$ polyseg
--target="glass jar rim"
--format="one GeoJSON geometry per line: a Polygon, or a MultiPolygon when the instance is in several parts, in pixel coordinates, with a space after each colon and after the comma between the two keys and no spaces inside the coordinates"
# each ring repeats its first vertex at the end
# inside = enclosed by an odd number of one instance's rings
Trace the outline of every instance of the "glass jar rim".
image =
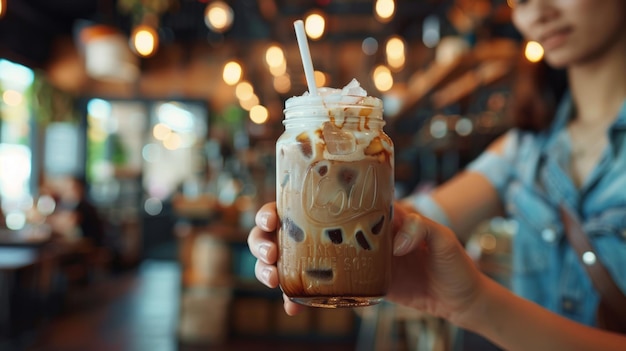
{"type": "Polygon", "coordinates": [[[326,96],[304,96],[292,97],[286,101],[284,112],[285,120],[289,119],[312,118],[329,118],[332,116],[346,118],[360,118],[365,117],[358,114],[352,114],[348,111],[358,109],[369,109],[373,111],[366,116],[371,120],[383,120],[383,107],[382,102],[379,98],[348,95],[334,95],[330,99],[326,96]]]}
{"type": "Polygon", "coordinates": [[[294,108],[300,108],[308,106],[313,107],[333,108],[342,107],[357,107],[382,108],[382,100],[376,97],[370,96],[348,95],[331,94],[333,95],[316,96],[308,95],[298,96],[294,96],[286,100],[285,105],[285,111],[294,108]]]}

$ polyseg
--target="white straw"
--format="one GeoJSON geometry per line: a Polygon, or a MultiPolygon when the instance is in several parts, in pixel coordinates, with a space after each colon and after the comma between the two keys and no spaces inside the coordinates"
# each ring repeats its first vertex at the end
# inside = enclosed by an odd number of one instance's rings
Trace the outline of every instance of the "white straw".
{"type": "Polygon", "coordinates": [[[314,76],[314,70],[310,53],[306,35],[304,28],[304,24],[302,20],[297,20],[294,22],[294,26],[302,61],[305,75],[310,95],[317,95],[317,89],[314,76]]]}

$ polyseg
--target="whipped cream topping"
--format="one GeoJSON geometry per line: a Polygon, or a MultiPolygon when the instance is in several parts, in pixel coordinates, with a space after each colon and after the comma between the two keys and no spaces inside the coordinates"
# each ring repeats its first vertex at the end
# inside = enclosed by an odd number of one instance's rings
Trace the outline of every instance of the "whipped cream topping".
{"type": "Polygon", "coordinates": [[[362,104],[369,105],[373,107],[382,107],[382,103],[380,99],[373,97],[367,95],[367,91],[361,87],[360,83],[356,79],[352,79],[347,85],[340,89],[328,87],[319,87],[317,95],[312,95],[307,91],[301,96],[295,96],[288,99],[285,104],[286,110],[298,106],[306,106],[311,107],[318,106],[322,106],[326,108],[334,108],[338,105],[358,105],[362,104]]]}

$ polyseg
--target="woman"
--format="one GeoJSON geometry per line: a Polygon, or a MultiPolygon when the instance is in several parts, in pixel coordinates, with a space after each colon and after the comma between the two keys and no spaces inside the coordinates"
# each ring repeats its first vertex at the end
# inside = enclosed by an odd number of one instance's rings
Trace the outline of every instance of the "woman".
{"type": "MultiPolygon", "coordinates": [[[[528,128],[514,128],[498,140],[463,172],[429,194],[407,199],[396,205],[396,229],[392,287],[388,297],[390,301],[420,309],[483,335],[506,349],[535,350],[586,349],[618,350],[626,344],[626,337],[593,328],[599,298],[573,250],[565,238],[558,207],[561,203],[576,210],[593,245],[620,288],[626,291],[626,244],[623,236],[626,229],[626,126],[626,23],[623,19],[626,3],[621,0],[518,0],[513,11],[513,22],[526,39],[540,42],[545,49],[545,61],[555,69],[565,69],[568,85],[551,120],[528,128]],[[514,238],[513,261],[513,290],[520,298],[491,281],[476,270],[450,230],[420,215],[431,218],[449,227],[464,240],[477,224],[496,215],[505,215],[518,221],[518,229],[514,238]]],[[[251,232],[248,240],[251,251],[258,259],[256,273],[259,280],[274,288],[278,283],[275,265],[277,252],[273,235],[278,221],[273,204],[268,204],[257,213],[257,226],[251,232]]],[[[546,115],[546,104],[535,104],[532,95],[525,105],[517,110],[546,115]]],[[[285,309],[288,314],[296,313],[301,307],[286,300],[285,309]]]]}
{"type": "MultiPolygon", "coordinates": [[[[560,203],[576,210],[596,250],[621,289],[626,291],[626,247],[624,240],[626,209],[626,145],[622,142],[626,125],[626,24],[623,19],[626,8],[624,1],[558,0],[517,1],[513,13],[513,22],[526,39],[540,42],[545,50],[545,60],[552,68],[564,70],[568,84],[567,89],[547,89],[544,84],[526,85],[532,75],[523,75],[517,95],[513,99],[515,116],[520,127],[512,130],[497,141],[464,172],[426,196],[405,199],[404,203],[413,205],[420,213],[452,228],[464,240],[479,222],[496,215],[504,215],[516,220],[518,228],[514,238],[512,287],[516,293],[562,315],[588,325],[593,325],[599,298],[565,237],[559,209],[560,203]],[[550,98],[559,99],[558,107],[550,113],[550,98]],[[546,102],[536,103],[541,98],[546,102]]],[[[537,65],[539,77],[550,72],[537,65]]]]}

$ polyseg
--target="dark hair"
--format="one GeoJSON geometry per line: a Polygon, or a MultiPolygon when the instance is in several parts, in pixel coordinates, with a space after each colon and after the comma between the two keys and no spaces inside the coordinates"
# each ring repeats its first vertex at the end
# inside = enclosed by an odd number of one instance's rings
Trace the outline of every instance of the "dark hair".
{"type": "Polygon", "coordinates": [[[567,88],[567,79],[566,72],[561,69],[554,69],[542,60],[535,63],[529,61],[522,57],[520,60],[513,87],[513,93],[509,111],[514,126],[523,130],[539,132],[545,129],[553,122],[557,106],[567,88]]]}

